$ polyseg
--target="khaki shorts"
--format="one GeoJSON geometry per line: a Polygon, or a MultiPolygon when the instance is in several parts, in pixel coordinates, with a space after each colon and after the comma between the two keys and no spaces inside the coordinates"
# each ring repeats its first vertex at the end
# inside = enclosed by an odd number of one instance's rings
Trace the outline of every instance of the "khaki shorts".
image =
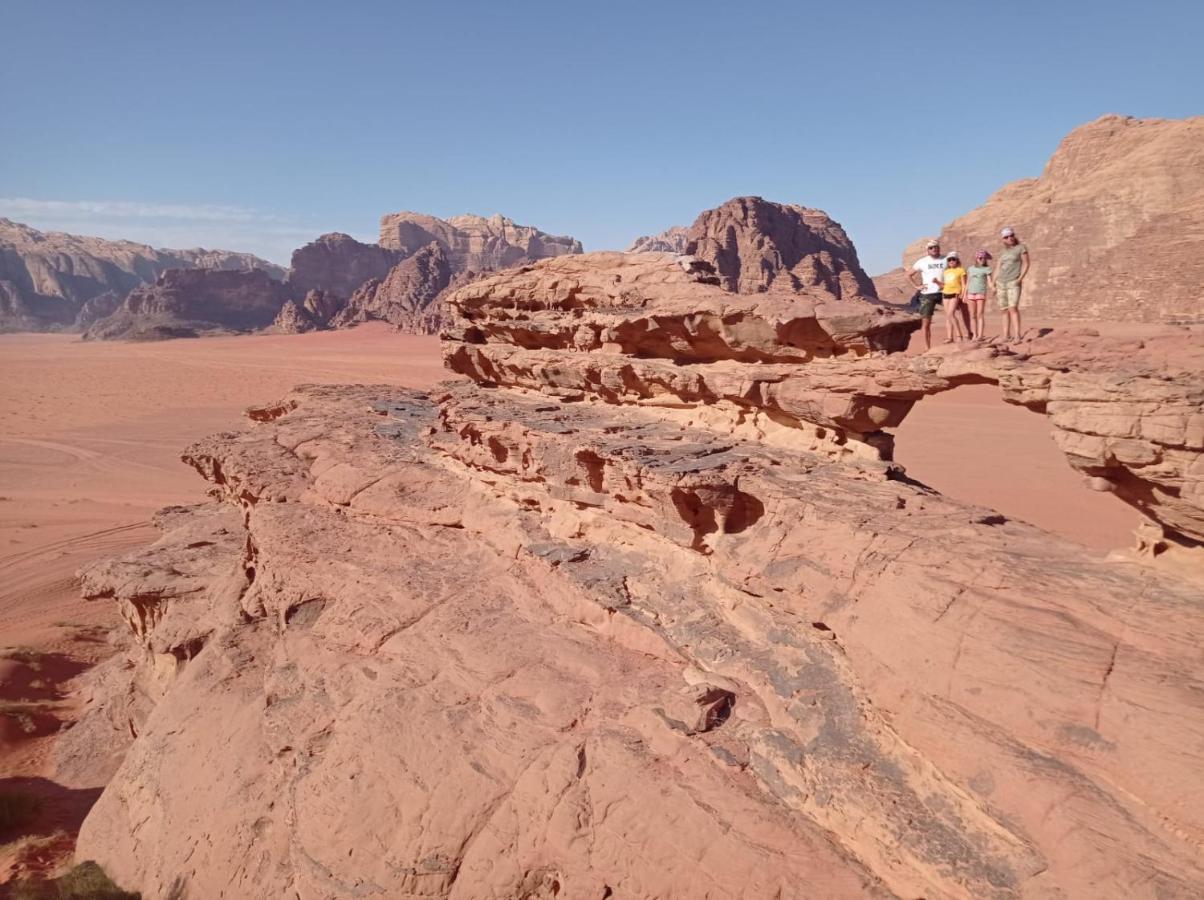
{"type": "Polygon", "coordinates": [[[1019,307],[1022,287],[1021,283],[1017,282],[1008,282],[997,284],[997,296],[999,307],[1002,310],[1019,307]]]}

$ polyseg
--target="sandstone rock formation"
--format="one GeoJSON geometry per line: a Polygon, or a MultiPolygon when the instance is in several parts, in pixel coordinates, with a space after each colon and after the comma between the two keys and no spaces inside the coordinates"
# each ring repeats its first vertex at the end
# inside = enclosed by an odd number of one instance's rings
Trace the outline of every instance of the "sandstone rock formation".
{"type": "Polygon", "coordinates": [[[291,292],[300,298],[312,290],[324,291],[345,300],[369,279],[381,279],[406,255],[377,245],[365,244],[345,234],[331,233],[322,236],[293,252],[288,280],[291,292]]]}
{"type": "Polygon", "coordinates": [[[757,293],[773,288],[800,291],[817,291],[841,298],[876,298],[873,283],[860,267],[855,248],[841,227],[820,210],[769,202],[757,197],[738,197],[700,215],[688,231],[685,252],[713,264],[727,290],[742,293],[757,293]]]}
{"type": "Polygon", "coordinates": [[[519,225],[499,214],[487,218],[474,215],[455,216],[445,220],[413,212],[400,212],[382,216],[380,230],[380,245],[408,256],[435,241],[444,249],[453,272],[493,270],[560,255],[582,253],[581,242],[571,237],[550,235],[530,226],[519,225]]]}
{"type": "Polygon", "coordinates": [[[294,293],[319,290],[338,302],[338,309],[328,314],[318,314],[295,301],[285,304],[274,324],[277,329],[288,333],[331,327],[340,329],[374,319],[388,322],[400,330],[421,333],[437,333],[441,320],[438,300],[449,288],[467,284],[483,271],[568,253],[581,253],[581,244],[574,239],[554,237],[528,226],[520,226],[503,217],[461,216],[446,220],[414,213],[399,213],[382,217],[380,245],[367,245],[341,234],[326,235],[295,253],[289,283],[294,293]]]}
{"type": "Polygon", "coordinates": [[[627,250],[627,252],[668,252],[676,254],[684,254],[689,240],[689,229],[684,226],[673,226],[656,235],[638,237],[627,250]]]}
{"type": "Polygon", "coordinates": [[[260,269],[248,272],[199,269],[170,269],[163,273],[154,284],[133,290],[112,314],[92,324],[84,334],[85,339],[117,339],[150,340],[255,330],[271,325],[287,298],[285,286],[260,269]]]}
{"type": "Polygon", "coordinates": [[[213,502],[166,516],[158,545],[84,573],[85,593],[121,608],[134,649],[104,670],[109,698],[84,717],[81,734],[137,734],[80,833],[79,852],[143,895],[347,897],[1195,897],[1204,889],[1200,648],[1204,633],[1198,586],[1136,562],[1100,559],[1028,525],[941,497],[891,464],[886,432],[920,396],[971,381],[997,381],[1007,397],[1049,415],[1070,458],[1186,540],[1199,540],[1200,392],[1196,333],[1121,349],[1077,335],[1041,337],[1013,352],[989,348],[916,359],[897,354],[917,319],[864,301],[779,293],[738,296],[699,282],[670,255],[612,253],[547,260],[472,283],[447,298],[446,360],[470,378],[427,393],[380,387],[309,387],[249,414],[255,427],[198,442],[184,457],[212,486],[213,502]]]}
{"type": "Polygon", "coordinates": [[[114,241],[54,232],[45,233],[0,217],[0,331],[83,329],[113,310],[132,289],[152,282],[169,268],[198,268],[240,271],[260,269],[275,278],[283,278],[284,270],[253,255],[214,250],[160,250],[127,241],[114,241]]]}
{"type": "MultiPolygon", "coordinates": [[[[1003,187],[980,207],[948,224],[941,232],[943,246],[971,255],[979,246],[998,252],[1000,227],[1012,226],[1031,250],[1033,267],[1025,283],[1025,304],[1039,314],[1053,317],[1154,322],[1204,322],[1204,143],[1204,116],[1180,120],[1140,119],[1109,115],[1074,130],[1063,140],[1039,178],[1019,180],[1003,187]]],[[[923,253],[922,239],[904,253],[905,268],[923,253]]]]}
{"type": "Polygon", "coordinates": [[[300,302],[289,300],[283,305],[273,324],[278,331],[288,334],[305,333],[327,327],[335,315],[342,309],[344,301],[337,296],[321,290],[310,290],[300,302]]]}
{"type": "Polygon", "coordinates": [[[412,331],[422,329],[418,327],[419,320],[451,284],[453,273],[446,253],[439,243],[433,242],[392,268],[383,280],[372,280],[362,285],[352,296],[348,303],[332,320],[333,327],[345,327],[373,319],[385,321],[397,327],[412,331]]]}

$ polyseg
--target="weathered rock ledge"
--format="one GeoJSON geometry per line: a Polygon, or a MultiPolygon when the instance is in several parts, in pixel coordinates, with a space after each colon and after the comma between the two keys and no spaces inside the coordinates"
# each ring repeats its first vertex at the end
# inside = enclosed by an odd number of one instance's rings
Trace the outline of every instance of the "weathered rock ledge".
{"type": "Polygon", "coordinates": [[[211,483],[214,502],[169,516],[157,546],[86,573],[86,592],[121,604],[135,641],[121,696],[94,713],[138,735],[81,831],[79,849],[129,887],[157,897],[179,884],[201,897],[1191,897],[1204,890],[1201,651],[1204,623],[1198,587],[1136,562],[1104,561],[1026,524],[945,498],[906,478],[877,437],[922,395],[973,380],[997,381],[1008,399],[1044,411],[1058,429],[1104,443],[1068,452],[1185,541],[1198,523],[1197,379],[1178,344],[1128,348],[1129,367],[1110,377],[1083,355],[1088,336],[1042,338],[1014,353],[992,349],[919,359],[884,354],[914,323],[865,301],[754,307],[695,283],[668,255],[630,256],[620,273],[601,255],[551,260],[458,290],[447,334],[449,364],[473,377],[429,393],[367,387],[308,387],[251,414],[255,427],[199,442],[184,457],[211,483]],[[663,339],[610,340],[634,322],[663,339]],[[532,336],[571,334],[577,342],[548,348],[532,336]]]}

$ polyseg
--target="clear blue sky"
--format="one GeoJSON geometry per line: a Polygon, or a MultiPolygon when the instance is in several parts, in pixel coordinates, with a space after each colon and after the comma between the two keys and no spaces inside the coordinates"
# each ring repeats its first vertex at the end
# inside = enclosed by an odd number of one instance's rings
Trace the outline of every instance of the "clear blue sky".
{"type": "Polygon", "coordinates": [[[0,214],[41,227],[131,238],[164,246],[208,245],[253,251],[285,263],[292,248],[327,230],[373,239],[382,212],[409,209],[440,215],[502,212],[520,222],[579,237],[589,250],[619,247],[741,193],[824,208],[847,228],[872,273],[896,265],[901,246],[978,204],[1009,179],[1037,175],[1064,133],[1109,111],[1149,118],[1204,114],[1204,4],[1197,2],[800,2],[430,2],[163,2],[4,0],[0,19],[0,214]]]}

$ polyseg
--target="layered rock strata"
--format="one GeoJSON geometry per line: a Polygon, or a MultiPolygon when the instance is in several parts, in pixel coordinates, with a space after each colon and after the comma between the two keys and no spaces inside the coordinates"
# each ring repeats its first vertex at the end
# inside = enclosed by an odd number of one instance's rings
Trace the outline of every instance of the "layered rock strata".
{"type": "Polygon", "coordinates": [[[583,253],[581,242],[571,237],[550,235],[531,226],[520,225],[501,215],[486,217],[471,215],[456,216],[445,220],[413,212],[400,212],[383,216],[380,225],[380,246],[409,256],[433,242],[439,244],[447,255],[452,270],[456,272],[494,270],[554,256],[583,253]]]}
{"type": "Polygon", "coordinates": [[[720,275],[722,287],[732,292],[759,293],[773,288],[797,291],[815,291],[845,299],[875,299],[875,286],[860,266],[855,248],[842,227],[821,210],[771,202],[758,197],[736,197],[714,209],[701,213],[686,235],[685,252],[711,263],[720,275]]]}
{"type": "Polygon", "coordinates": [[[172,269],[163,273],[154,284],[133,290],[111,314],[93,323],[84,333],[85,339],[154,340],[256,330],[272,324],[287,299],[287,288],[261,270],[248,272],[195,269],[172,269]]]}
{"type": "Polygon", "coordinates": [[[249,254],[206,249],[178,250],[157,249],[128,241],[114,241],[55,232],[44,232],[0,217],[0,331],[82,330],[113,310],[132,289],[154,282],[164,271],[174,268],[196,268],[239,271],[262,270],[274,278],[283,279],[284,269],[249,254]]]}
{"type": "Polygon", "coordinates": [[[640,236],[627,248],[627,252],[666,252],[678,254],[684,254],[689,241],[689,229],[684,226],[673,226],[655,235],[640,236]]]}
{"type": "Polygon", "coordinates": [[[384,278],[395,265],[405,258],[405,254],[381,246],[363,243],[345,234],[330,232],[293,252],[288,280],[291,293],[299,297],[316,290],[345,300],[368,280],[384,278]]]}
{"type": "Polygon", "coordinates": [[[401,330],[429,333],[429,327],[423,320],[438,313],[437,299],[452,284],[453,273],[448,257],[440,244],[433,242],[392,268],[383,280],[373,280],[364,284],[352,295],[347,304],[330,322],[335,327],[346,327],[369,320],[386,321],[401,330]]]}
{"type": "MultiPolygon", "coordinates": [[[[426,393],[379,387],[308,387],[251,414],[255,428],[202,441],[184,456],[212,486],[213,502],[164,520],[168,532],[154,548],[86,573],[87,593],[120,604],[135,642],[124,709],[137,738],[82,828],[78,852],[144,895],[348,897],[1192,897],[1204,889],[1199,663],[1204,627],[1197,587],[1133,562],[1103,561],[1028,525],[947,499],[905,477],[866,436],[901,413],[891,404],[991,372],[1013,399],[1086,423],[1077,401],[1122,410],[1144,374],[1055,395],[1055,386],[1077,359],[1074,342],[919,360],[888,355],[917,323],[868,303],[736,296],[695,281],[670,255],[601,254],[548,261],[472,284],[449,298],[448,361],[472,378],[426,393]]],[[[1154,367],[1167,348],[1139,348],[1154,367]]],[[[1181,446],[1168,429],[1147,438],[1181,446]]]]}

